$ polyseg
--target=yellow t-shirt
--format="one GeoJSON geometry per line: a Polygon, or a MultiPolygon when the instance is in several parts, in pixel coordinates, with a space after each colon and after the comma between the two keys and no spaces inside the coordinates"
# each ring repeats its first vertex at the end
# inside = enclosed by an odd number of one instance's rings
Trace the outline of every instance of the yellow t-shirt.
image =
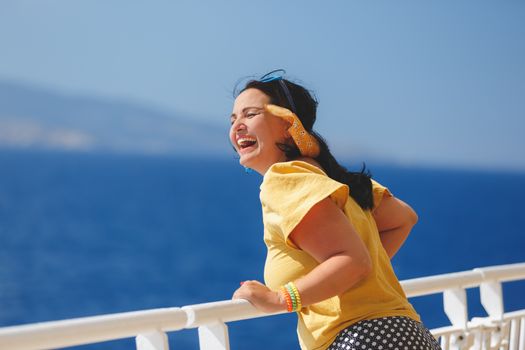
{"type": "MultiPolygon", "coordinates": [[[[266,173],[261,188],[260,197],[263,211],[264,239],[267,249],[267,256],[264,275],[267,286],[273,290],[308,273],[318,265],[317,261],[307,253],[297,248],[288,237],[291,232],[314,205],[329,196],[344,212],[368,249],[372,262],[372,272],[364,279],[343,294],[303,308],[298,314],[298,333],[301,349],[326,349],[334,340],[339,331],[361,320],[390,316],[406,316],[419,321],[419,316],[407,299],[392,268],[389,258],[381,243],[377,227],[370,210],[363,210],[349,195],[348,186],[331,179],[320,168],[299,160],[274,164],[266,173]]],[[[388,190],[373,180],[374,208],[378,206],[383,196],[392,196],[388,190]]]]}

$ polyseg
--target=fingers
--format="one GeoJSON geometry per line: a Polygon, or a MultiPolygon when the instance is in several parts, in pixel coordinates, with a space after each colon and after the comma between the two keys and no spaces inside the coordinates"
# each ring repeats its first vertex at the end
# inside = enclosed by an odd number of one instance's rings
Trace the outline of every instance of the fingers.
{"type": "Polygon", "coordinates": [[[246,283],[254,282],[251,280],[244,280],[246,281],[241,281],[240,284],[241,286],[245,284],[246,283]]]}
{"type": "Polygon", "coordinates": [[[243,286],[246,287],[251,287],[262,286],[264,285],[260,282],[256,280],[248,280],[244,281],[241,281],[240,284],[241,289],[243,286]]]}
{"type": "Polygon", "coordinates": [[[240,282],[240,286],[233,294],[232,299],[246,299],[245,294],[247,286],[246,281],[242,281],[244,282],[240,282]]]}
{"type": "Polygon", "coordinates": [[[232,297],[232,299],[243,299],[249,301],[251,304],[252,302],[253,293],[249,290],[238,288],[240,289],[236,290],[232,297]]]}
{"type": "Polygon", "coordinates": [[[239,285],[244,286],[248,286],[253,287],[262,286],[267,287],[264,284],[256,280],[247,280],[239,283],[241,284],[239,285]]]}
{"type": "Polygon", "coordinates": [[[231,299],[245,299],[258,309],[264,312],[269,312],[282,311],[283,309],[279,292],[273,291],[260,282],[253,280],[248,281],[244,281],[234,293],[231,299]]]}
{"type": "Polygon", "coordinates": [[[234,293],[232,297],[232,299],[244,299],[249,300],[260,287],[260,286],[264,286],[266,288],[263,284],[255,280],[246,280],[248,281],[244,281],[240,282],[240,286],[234,293]]]}

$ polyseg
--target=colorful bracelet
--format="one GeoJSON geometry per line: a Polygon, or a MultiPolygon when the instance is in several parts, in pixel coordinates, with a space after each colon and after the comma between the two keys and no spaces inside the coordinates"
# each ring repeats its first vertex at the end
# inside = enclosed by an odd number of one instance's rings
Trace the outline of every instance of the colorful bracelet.
{"type": "Polygon", "coordinates": [[[290,282],[280,288],[285,298],[287,305],[287,310],[288,312],[299,311],[302,309],[302,304],[300,295],[297,288],[293,282],[290,282]]]}
{"type": "Polygon", "coordinates": [[[297,307],[297,311],[300,311],[302,308],[302,304],[300,295],[296,286],[293,282],[289,282],[289,284],[293,290],[294,293],[296,298],[297,307]]]}
{"type": "Polygon", "coordinates": [[[292,304],[292,310],[295,311],[297,310],[297,303],[296,296],[291,286],[290,287],[290,283],[287,283],[285,286],[285,287],[290,295],[291,296],[292,304]]]}
{"type": "Polygon", "coordinates": [[[281,288],[281,291],[283,294],[284,295],[287,306],[287,310],[288,312],[292,312],[293,310],[293,305],[290,293],[288,291],[283,285],[281,288]]]}

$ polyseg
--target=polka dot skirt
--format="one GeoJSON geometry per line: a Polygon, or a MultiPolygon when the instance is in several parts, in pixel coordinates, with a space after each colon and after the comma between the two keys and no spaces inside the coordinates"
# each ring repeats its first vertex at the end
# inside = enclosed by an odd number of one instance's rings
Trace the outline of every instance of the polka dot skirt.
{"type": "Polygon", "coordinates": [[[427,328],[422,324],[407,317],[401,317],[395,316],[361,321],[341,331],[335,340],[327,350],[366,350],[370,349],[377,350],[437,350],[441,349],[438,343],[427,328]]]}

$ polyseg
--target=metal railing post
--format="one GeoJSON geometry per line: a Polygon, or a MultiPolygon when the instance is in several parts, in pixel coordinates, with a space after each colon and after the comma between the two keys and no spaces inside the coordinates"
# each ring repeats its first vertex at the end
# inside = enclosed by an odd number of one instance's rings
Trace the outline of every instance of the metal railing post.
{"type": "Polygon", "coordinates": [[[140,334],[135,338],[136,344],[136,350],[169,350],[168,339],[166,333],[160,331],[150,332],[151,333],[140,334]]]}
{"type": "Polygon", "coordinates": [[[226,324],[222,322],[214,322],[216,323],[209,324],[202,326],[198,327],[199,340],[200,350],[230,350],[228,328],[226,324]]]}
{"type": "Polygon", "coordinates": [[[453,288],[443,291],[443,301],[445,314],[446,314],[453,326],[463,329],[463,332],[459,334],[453,334],[451,337],[451,349],[458,350],[466,348],[471,341],[471,339],[467,331],[468,313],[466,291],[462,288],[453,288]]]}
{"type": "Polygon", "coordinates": [[[451,288],[453,289],[448,289],[443,292],[444,310],[452,325],[466,329],[468,320],[467,300],[466,293],[465,289],[459,288],[451,288]]]}
{"type": "Polygon", "coordinates": [[[503,317],[504,310],[502,288],[501,283],[494,281],[489,281],[481,284],[480,287],[480,295],[481,303],[487,313],[493,320],[497,321],[501,321],[503,317]]]}

